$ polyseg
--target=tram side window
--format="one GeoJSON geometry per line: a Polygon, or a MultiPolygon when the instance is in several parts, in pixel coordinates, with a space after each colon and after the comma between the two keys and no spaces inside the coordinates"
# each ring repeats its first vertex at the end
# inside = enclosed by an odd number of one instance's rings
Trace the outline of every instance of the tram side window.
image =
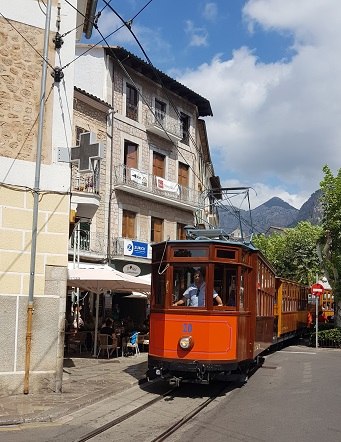
{"type": "Polygon", "coordinates": [[[155,306],[160,307],[164,307],[165,303],[166,283],[165,274],[160,275],[157,273],[156,277],[153,278],[153,284],[154,302],[155,306]]]}
{"type": "Polygon", "coordinates": [[[236,307],[236,299],[237,289],[236,285],[237,277],[237,269],[225,266],[225,265],[216,264],[214,274],[214,288],[222,300],[224,306],[236,307]]]}

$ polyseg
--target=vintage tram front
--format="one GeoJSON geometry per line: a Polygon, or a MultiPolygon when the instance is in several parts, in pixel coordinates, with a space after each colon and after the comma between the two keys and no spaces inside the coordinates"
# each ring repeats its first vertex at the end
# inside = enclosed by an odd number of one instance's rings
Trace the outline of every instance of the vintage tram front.
{"type": "Polygon", "coordinates": [[[183,381],[208,382],[217,377],[229,380],[244,380],[249,367],[261,353],[273,343],[274,317],[275,275],[254,247],[240,242],[234,242],[222,236],[214,236],[211,231],[193,231],[191,236],[197,235],[196,239],[163,242],[153,245],[152,284],[150,319],[150,343],[148,361],[148,377],[162,376],[177,384],[183,381]],[[181,305],[174,305],[182,298],[187,288],[193,284],[193,275],[199,269],[203,272],[205,279],[205,296],[202,305],[190,306],[189,301],[181,305]],[[216,305],[216,292],[224,305],[216,305]]]}

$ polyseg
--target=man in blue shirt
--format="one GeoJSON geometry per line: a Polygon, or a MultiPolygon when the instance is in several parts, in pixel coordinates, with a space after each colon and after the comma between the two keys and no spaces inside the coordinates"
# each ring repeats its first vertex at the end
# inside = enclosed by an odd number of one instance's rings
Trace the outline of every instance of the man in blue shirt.
{"type": "MultiPolygon", "coordinates": [[[[186,290],[183,294],[182,298],[173,304],[173,306],[187,305],[187,300],[189,300],[189,307],[200,307],[205,306],[205,294],[206,284],[204,280],[203,274],[201,270],[196,270],[194,274],[194,283],[189,287],[186,290]]],[[[214,289],[213,293],[213,297],[219,305],[217,306],[222,306],[223,304],[221,299],[217,292],[214,289]]]]}

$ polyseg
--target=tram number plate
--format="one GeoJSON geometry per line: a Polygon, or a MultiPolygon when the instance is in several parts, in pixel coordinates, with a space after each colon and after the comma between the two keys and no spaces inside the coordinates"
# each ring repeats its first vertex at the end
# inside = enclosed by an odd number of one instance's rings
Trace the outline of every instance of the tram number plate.
{"type": "Polygon", "coordinates": [[[188,323],[184,323],[183,326],[183,333],[191,333],[192,331],[192,324],[188,323]]]}

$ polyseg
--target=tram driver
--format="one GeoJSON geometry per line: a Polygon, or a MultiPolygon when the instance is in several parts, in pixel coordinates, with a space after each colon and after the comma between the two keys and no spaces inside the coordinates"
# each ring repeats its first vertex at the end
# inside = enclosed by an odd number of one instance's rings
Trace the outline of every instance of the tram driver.
{"type": "MultiPolygon", "coordinates": [[[[188,304],[191,307],[200,307],[205,306],[205,294],[206,284],[204,280],[203,270],[199,269],[194,271],[194,283],[187,288],[183,294],[181,299],[174,303],[173,306],[187,305],[187,301],[189,301],[188,304]]],[[[217,292],[213,289],[213,299],[217,302],[218,306],[223,306],[223,302],[217,292]]]]}

